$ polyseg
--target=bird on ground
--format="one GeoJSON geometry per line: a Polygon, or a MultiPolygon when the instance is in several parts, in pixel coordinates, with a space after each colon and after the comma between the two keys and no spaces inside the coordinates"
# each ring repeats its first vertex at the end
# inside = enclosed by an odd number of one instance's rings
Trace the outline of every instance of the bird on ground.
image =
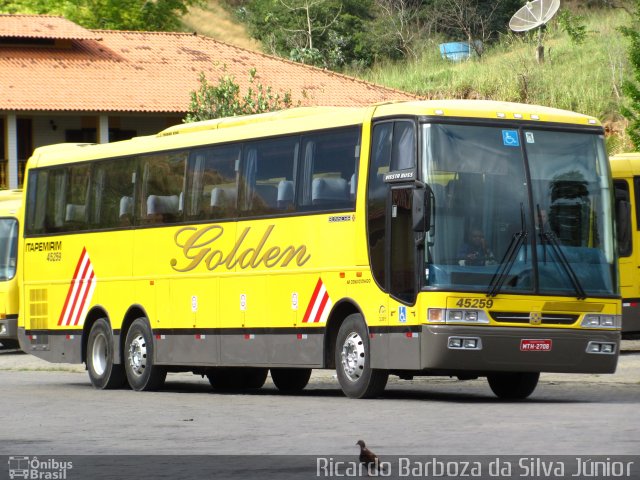
{"type": "Polygon", "coordinates": [[[364,440],[358,440],[356,445],[360,446],[360,450],[359,459],[360,463],[366,466],[368,471],[372,473],[377,473],[380,466],[380,462],[379,458],[376,454],[366,447],[364,440]]]}

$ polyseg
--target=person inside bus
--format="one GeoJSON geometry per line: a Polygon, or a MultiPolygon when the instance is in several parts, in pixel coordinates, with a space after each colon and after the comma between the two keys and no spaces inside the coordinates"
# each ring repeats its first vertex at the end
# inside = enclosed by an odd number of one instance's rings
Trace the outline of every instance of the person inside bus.
{"type": "Polygon", "coordinates": [[[494,255],[488,247],[482,230],[478,228],[472,228],[468,236],[468,240],[462,244],[458,252],[459,265],[464,266],[480,266],[489,265],[495,263],[494,255]]]}

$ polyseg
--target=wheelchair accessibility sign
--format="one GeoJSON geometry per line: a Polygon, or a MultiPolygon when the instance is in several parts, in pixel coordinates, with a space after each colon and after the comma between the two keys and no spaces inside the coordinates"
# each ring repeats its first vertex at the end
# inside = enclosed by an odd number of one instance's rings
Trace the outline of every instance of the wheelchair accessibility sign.
{"type": "Polygon", "coordinates": [[[502,130],[502,137],[504,146],[516,147],[520,146],[519,138],[517,130],[502,130]]]}
{"type": "Polygon", "coordinates": [[[407,311],[405,306],[399,306],[398,311],[398,321],[401,323],[406,323],[407,319],[407,311]]]}

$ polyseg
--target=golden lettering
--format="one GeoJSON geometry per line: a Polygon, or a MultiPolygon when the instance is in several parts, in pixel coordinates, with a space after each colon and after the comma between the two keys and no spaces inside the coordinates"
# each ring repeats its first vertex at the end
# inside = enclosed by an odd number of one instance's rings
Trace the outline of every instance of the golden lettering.
{"type": "Polygon", "coordinates": [[[266,251],[263,257],[264,264],[267,268],[271,268],[276,265],[279,259],[281,248],[275,246],[266,251]]]}
{"type": "Polygon", "coordinates": [[[216,242],[224,235],[224,228],[219,225],[211,225],[200,228],[196,227],[185,227],[177,231],[174,237],[175,245],[179,247],[186,262],[184,265],[179,265],[179,260],[175,258],[171,259],[170,264],[175,271],[182,272],[192,271],[203,263],[210,272],[222,266],[231,271],[238,265],[243,269],[264,267],[269,268],[280,266],[285,268],[294,260],[296,265],[301,266],[308,262],[311,256],[307,251],[305,245],[296,246],[292,245],[284,247],[268,245],[271,234],[275,227],[273,224],[267,227],[258,243],[253,246],[243,247],[252,227],[246,227],[236,240],[231,250],[227,253],[217,247],[216,242]]]}

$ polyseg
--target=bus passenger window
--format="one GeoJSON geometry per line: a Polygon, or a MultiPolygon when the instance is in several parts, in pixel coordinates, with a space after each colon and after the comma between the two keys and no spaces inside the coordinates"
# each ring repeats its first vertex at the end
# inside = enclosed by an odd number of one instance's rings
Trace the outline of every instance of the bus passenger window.
{"type": "Polygon", "coordinates": [[[355,205],[357,164],[359,156],[360,142],[360,131],[356,128],[349,128],[337,131],[305,136],[303,140],[302,155],[303,180],[300,205],[305,209],[310,210],[353,209],[355,205]]]}
{"type": "Polygon", "coordinates": [[[133,196],[136,160],[135,158],[119,158],[99,162],[95,165],[92,183],[92,203],[90,217],[90,222],[93,228],[113,228],[121,226],[130,226],[133,222],[133,196]]]}
{"type": "Polygon", "coordinates": [[[186,153],[165,153],[147,156],[143,162],[143,175],[141,200],[139,206],[141,214],[142,223],[153,224],[174,223],[182,220],[184,197],[183,191],[184,185],[184,173],[186,161],[186,153]]]}
{"type": "Polygon", "coordinates": [[[239,163],[241,148],[239,145],[211,147],[190,152],[187,182],[186,215],[188,220],[209,219],[219,219],[232,218],[236,216],[237,193],[237,171],[239,163]]]}
{"type": "Polygon", "coordinates": [[[292,137],[272,140],[253,142],[245,146],[241,179],[242,193],[240,208],[242,214],[246,216],[257,216],[282,213],[288,211],[293,211],[295,194],[295,170],[299,142],[298,137],[292,137]]]}

